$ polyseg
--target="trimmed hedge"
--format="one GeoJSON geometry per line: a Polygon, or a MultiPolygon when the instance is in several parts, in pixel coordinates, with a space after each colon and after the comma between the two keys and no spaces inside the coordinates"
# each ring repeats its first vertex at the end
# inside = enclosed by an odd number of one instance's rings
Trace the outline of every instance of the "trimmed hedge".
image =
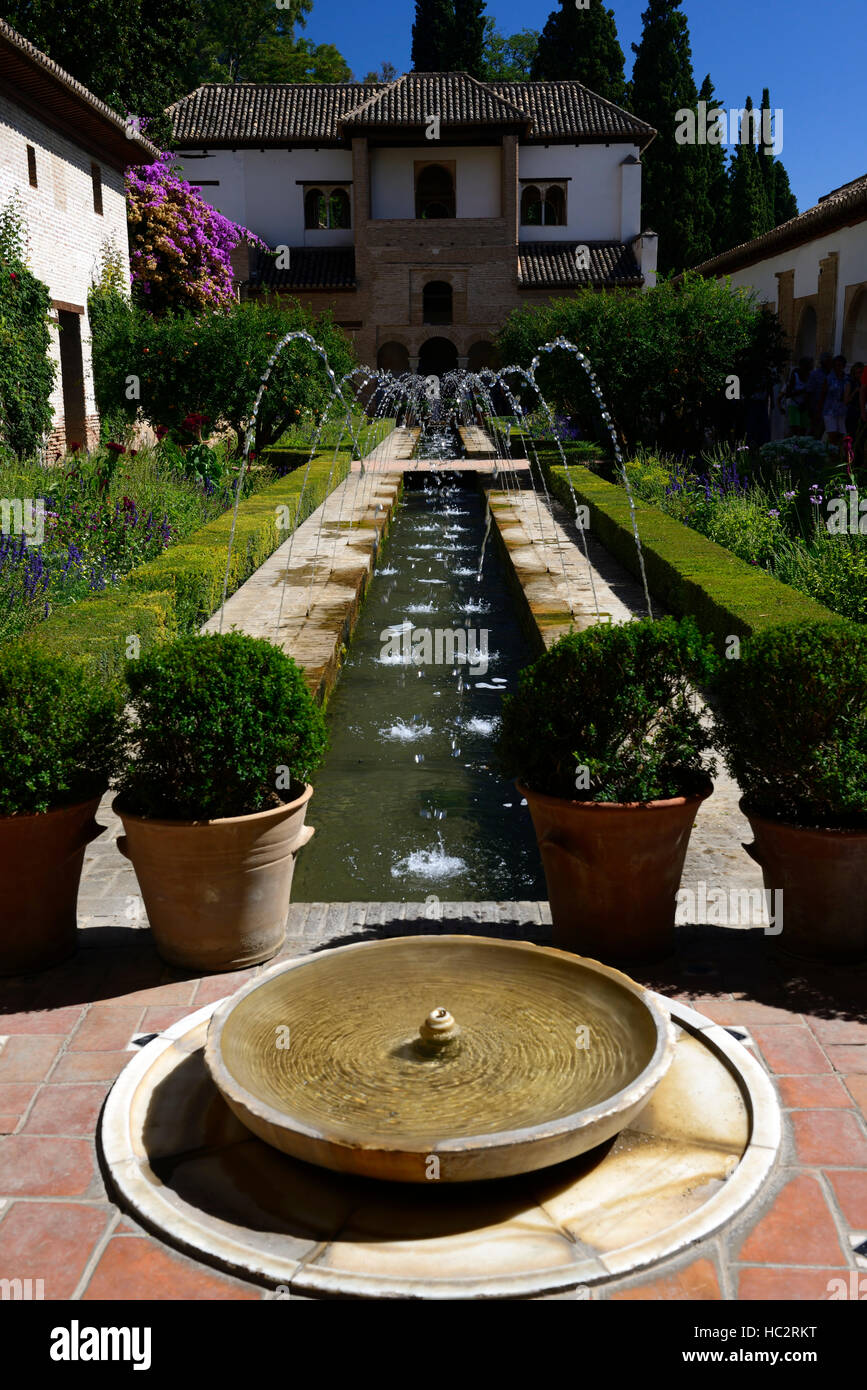
{"type": "MultiPolygon", "coordinates": [[[[230,509],[154,559],[130,572],[117,586],[103,594],[59,610],[38,628],[31,639],[49,650],[94,663],[102,675],[111,680],[119,677],[128,656],[136,655],[180,633],[196,631],[221,604],[232,513],[230,509]],[[127,650],[131,636],[139,639],[138,651],[127,650]]],[[[306,469],[298,469],[239,504],[227,593],[231,595],[326,498],[330,473],[333,490],[349,473],[350,451],[329,451],[312,461],[303,498],[299,498],[306,469]],[[289,528],[282,532],[277,530],[277,509],[280,505],[289,508],[289,528]]]]}
{"type": "MultiPolygon", "coordinates": [[[[650,595],[676,616],[693,615],[701,628],[723,640],[730,636],[745,636],[784,622],[843,622],[823,606],[749,564],[649,504],[636,500],[635,507],[650,595]]],[[[589,507],[592,530],[608,551],[637,578],[640,573],[625,488],[605,481],[584,467],[573,466],[568,469],[578,502],[589,507]]],[[[550,491],[572,511],[572,500],[566,469],[560,465],[547,467],[550,491]]]]}

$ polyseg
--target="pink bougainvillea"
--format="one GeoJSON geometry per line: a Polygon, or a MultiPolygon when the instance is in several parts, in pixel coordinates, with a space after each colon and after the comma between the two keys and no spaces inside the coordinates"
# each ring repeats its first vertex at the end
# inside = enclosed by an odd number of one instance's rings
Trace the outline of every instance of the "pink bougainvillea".
{"type": "Polygon", "coordinates": [[[230,254],[242,241],[266,249],[264,242],[248,230],[230,221],[207,203],[196,189],[181,179],[167,152],[152,164],[128,169],[126,181],[129,225],[131,280],[134,291],[154,315],[170,310],[197,310],[224,307],[234,300],[230,254]]]}

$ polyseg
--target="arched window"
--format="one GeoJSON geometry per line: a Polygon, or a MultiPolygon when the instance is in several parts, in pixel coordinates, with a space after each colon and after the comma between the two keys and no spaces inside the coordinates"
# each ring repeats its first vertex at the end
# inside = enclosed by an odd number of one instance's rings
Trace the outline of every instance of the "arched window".
{"type": "Polygon", "coordinates": [[[521,223],[525,225],[542,225],[542,203],[540,190],[532,185],[523,190],[521,201],[521,223]]]}
{"type": "Polygon", "coordinates": [[[407,348],[402,344],[390,341],[380,347],[377,356],[377,365],[380,369],[388,371],[397,376],[404,374],[409,368],[409,356],[407,348]]]}
{"type": "Polygon", "coordinates": [[[334,229],[346,229],[350,227],[350,206],[348,194],[345,189],[339,188],[333,191],[329,200],[329,226],[334,229]]]}
{"type": "Polygon", "coordinates": [[[558,185],[552,185],[546,191],[543,210],[543,224],[548,225],[560,226],[565,224],[565,197],[562,187],[558,185]]]}
{"type": "Polygon", "coordinates": [[[444,325],[453,323],[453,295],[452,286],[446,282],[435,281],[426,283],[423,290],[423,323],[444,325]]]}
{"type": "Polygon", "coordinates": [[[418,175],[416,187],[416,218],[443,219],[455,217],[455,196],[453,179],[450,171],[441,165],[433,164],[424,167],[418,175]]]}
{"type": "Polygon", "coordinates": [[[327,205],[325,197],[321,189],[312,187],[305,195],[305,229],[318,229],[327,227],[327,205]]]}

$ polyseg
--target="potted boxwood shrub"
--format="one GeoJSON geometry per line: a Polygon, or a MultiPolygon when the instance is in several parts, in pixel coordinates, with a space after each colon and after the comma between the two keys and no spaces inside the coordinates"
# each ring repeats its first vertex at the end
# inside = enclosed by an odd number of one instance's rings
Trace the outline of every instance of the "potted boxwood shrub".
{"type": "Polygon", "coordinates": [[[765,890],[782,890],[783,928],[776,944],[797,955],[843,963],[867,959],[867,631],[841,621],[821,624],[787,624],[767,629],[742,642],[740,659],[723,663],[712,687],[716,741],[744,796],[740,805],[750,822],[755,842],[746,848],[762,868],[765,890]]]}
{"type": "Polygon", "coordinates": [[[0,976],[47,969],[73,954],[76,944],[76,907],[85,847],[105,829],[94,821],[98,805],[121,761],[124,728],[123,699],[118,691],[104,688],[82,665],[17,642],[0,648],[0,976]]]}
{"type": "Polygon", "coordinates": [[[295,853],[314,833],[304,822],[312,788],[306,780],[321,759],[326,743],[323,717],[308,690],[301,671],[287,655],[266,640],[235,633],[181,638],[127,664],[134,748],[114,804],[126,831],[118,845],[134,865],[158,953],[173,965],[201,972],[235,970],[272,957],[284,942],[295,853]]]}
{"type": "Polygon", "coordinates": [[[672,949],[676,898],[691,829],[700,804],[711,793],[714,765],[704,757],[710,742],[691,683],[704,681],[714,665],[713,653],[691,620],[666,619],[592,628],[564,636],[520,675],[518,690],[504,699],[499,745],[502,764],[528,802],[544,865],[556,945],[602,959],[651,959],[672,949]]]}

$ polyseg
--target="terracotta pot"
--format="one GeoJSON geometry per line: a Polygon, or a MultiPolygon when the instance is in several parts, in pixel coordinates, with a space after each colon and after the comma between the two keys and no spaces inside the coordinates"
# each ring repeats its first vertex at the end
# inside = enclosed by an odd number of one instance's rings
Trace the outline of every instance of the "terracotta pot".
{"type": "Polygon", "coordinates": [[[106,829],[94,821],[100,800],[99,796],[85,802],[39,814],[0,817],[0,976],[45,970],[69,957],[76,950],[77,896],[86,846],[106,829]]]}
{"type": "Polygon", "coordinates": [[[118,848],[134,865],[157,950],[162,958],[173,965],[202,973],[238,970],[273,957],[284,943],[295,854],[314,834],[313,828],[304,824],[307,804],[314,790],[308,784],[298,799],[264,812],[237,817],[196,822],[146,818],[131,814],[117,797],[113,806],[123,823],[125,835],[118,838],[118,848]]]}
{"type": "Polygon", "coordinates": [[[528,802],[542,858],[552,916],[554,945],[600,960],[655,960],[673,950],[676,898],[691,830],[701,802],[713,792],[711,783],[701,794],[645,803],[607,803],[571,801],[531,791],[519,782],[518,791],[528,802]]]}
{"type": "Polygon", "coordinates": [[[761,867],[766,892],[782,891],[782,902],[775,926],[782,920],[782,931],[774,939],[784,951],[806,958],[844,964],[867,960],[867,832],[802,827],[756,815],[742,800],[740,808],[749,820],[755,843],[743,847],[761,867]]]}

